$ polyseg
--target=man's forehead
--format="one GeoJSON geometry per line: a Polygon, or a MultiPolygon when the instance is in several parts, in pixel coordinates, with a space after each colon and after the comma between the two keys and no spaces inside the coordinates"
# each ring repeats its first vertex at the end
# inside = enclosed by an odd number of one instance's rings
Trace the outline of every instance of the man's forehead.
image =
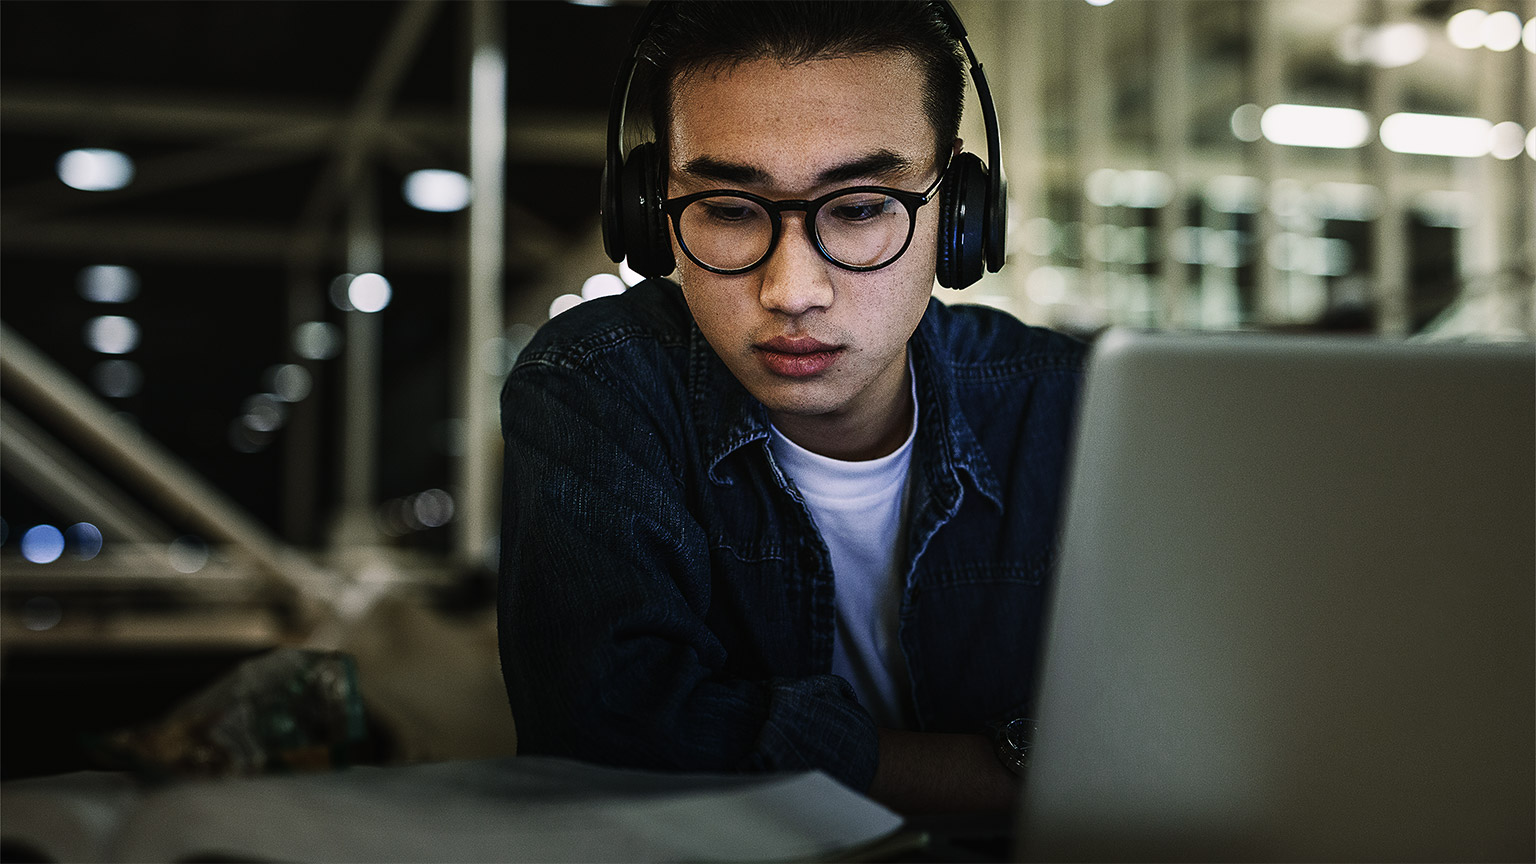
{"type": "Polygon", "coordinates": [[[933,162],[935,132],[923,105],[921,68],[903,51],[793,62],[758,60],[694,70],[679,78],[673,92],[667,147],[670,170],[675,174],[740,184],[771,185],[782,183],[819,185],[860,178],[899,178],[926,172],[933,162]]]}

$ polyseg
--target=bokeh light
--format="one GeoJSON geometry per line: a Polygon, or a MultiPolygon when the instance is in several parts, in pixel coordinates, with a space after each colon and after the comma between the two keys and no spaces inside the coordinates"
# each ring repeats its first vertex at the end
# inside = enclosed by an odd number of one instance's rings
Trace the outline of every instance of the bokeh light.
{"type": "Polygon", "coordinates": [[[197,536],[186,535],[176,539],[168,546],[168,558],[173,569],[184,574],[193,574],[203,569],[209,561],[210,553],[207,544],[197,536]]]}
{"type": "Polygon", "coordinates": [[[1505,10],[1491,13],[1481,21],[1481,40],[1484,47],[1497,52],[1505,52],[1511,50],[1520,44],[1522,36],[1520,18],[1515,12],[1505,10]]]}
{"type": "Polygon", "coordinates": [[[302,365],[289,363],[276,365],[268,369],[262,378],[271,393],[283,402],[296,403],[306,398],[312,391],[312,376],[302,365]]]}
{"type": "Polygon", "coordinates": [[[447,524],[453,517],[455,510],[453,498],[442,489],[433,488],[412,496],[411,507],[416,521],[426,528],[440,527],[447,524]]]}
{"type": "Polygon", "coordinates": [[[1067,297],[1067,281],[1064,274],[1060,268],[1045,266],[1036,268],[1029,273],[1025,281],[1025,290],[1031,300],[1040,305],[1049,305],[1061,302],[1067,297]]]}
{"type": "Polygon", "coordinates": [[[142,390],[143,374],[139,365],[131,360],[119,359],[110,359],[97,364],[91,371],[92,381],[98,392],[109,398],[129,398],[136,395],[142,390]]]}
{"type": "Polygon", "coordinates": [[[353,311],[354,307],[350,301],[349,294],[350,285],[356,274],[348,273],[343,273],[333,278],[329,285],[328,296],[333,306],[343,311],[353,311]]]}
{"type": "Polygon", "coordinates": [[[339,354],[342,346],[342,338],[338,327],[325,321],[310,321],[299,324],[295,329],[292,338],[292,347],[296,354],[307,359],[316,360],[325,360],[333,358],[339,354]]]}
{"type": "Polygon", "coordinates": [[[1370,122],[1362,111],[1346,108],[1288,104],[1276,104],[1264,111],[1261,117],[1260,125],[1263,136],[1274,143],[1290,146],[1336,149],[1349,149],[1363,146],[1370,138],[1370,122]]]}
{"type": "Polygon", "coordinates": [[[65,543],[63,533],[53,525],[39,524],[29,529],[23,536],[20,543],[20,550],[23,558],[32,563],[45,564],[55,562],[64,553],[65,543]]]}
{"type": "Polygon", "coordinates": [[[1388,149],[1400,153],[1462,157],[1478,157],[1489,153],[1491,123],[1480,118],[1400,112],[1389,116],[1382,121],[1380,132],[1381,143],[1388,149]]]}
{"type": "Polygon", "coordinates": [[[104,539],[101,531],[94,525],[88,522],[78,522],[66,529],[63,533],[67,549],[76,557],[82,560],[92,560],[102,551],[104,539]]]}
{"type": "Polygon", "coordinates": [[[418,209],[433,212],[454,212],[466,208],[471,200],[471,186],[469,178],[460,172],[440,169],[425,169],[412,172],[407,176],[403,184],[403,194],[407,202],[418,209]]]}
{"type": "Polygon", "coordinates": [[[583,300],[590,300],[607,296],[613,296],[624,293],[627,287],[621,278],[617,275],[609,273],[598,273],[584,280],[580,293],[583,300]]]}
{"type": "Polygon", "coordinates": [[[1480,9],[1472,8],[1457,13],[1448,20],[1446,27],[1447,37],[1454,46],[1465,49],[1473,49],[1483,46],[1483,23],[1488,16],[1486,11],[1480,9]]]}
{"type": "Polygon", "coordinates": [[[1246,142],[1254,142],[1263,138],[1260,123],[1263,111],[1257,104],[1248,103],[1235,108],[1230,117],[1229,124],[1233,135],[1240,140],[1246,142]]]}
{"type": "Polygon", "coordinates": [[[364,273],[356,276],[350,280],[347,290],[347,298],[353,308],[363,313],[375,313],[381,311],[389,305],[392,297],[392,288],[387,279],[378,273],[364,273]]]}
{"type": "Polygon", "coordinates": [[[1503,160],[1509,160],[1518,157],[1524,148],[1525,131],[1520,124],[1510,121],[1495,124],[1490,131],[1489,140],[1489,152],[1496,158],[1503,160]]]}
{"type": "Polygon", "coordinates": [[[63,615],[62,605],[54,598],[49,596],[38,596],[29,599],[23,606],[22,615],[23,626],[32,631],[47,631],[61,623],[63,615]]]}
{"type": "Polygon", "coordinates": [[[135,174],[135,167],[132,159],[125,154],[115,150],[95,148],[69,150],[59,158],[56,164],[57,173],[60,180],[70,187],[84,191],[110,191],[123,188],[131,183],[135,174]]]}
{"type": "Polygon", "coordinates": [[[579,294],[568,294],[559,295],[551,304],[549,308],[549,318],[553,319],[560,314],[582,303],[583,299],[579,294]]]}
{"type": "Polygon", "coordinates": [[[643,275],[632,269],[629,265],[626,256],[619,264],[618,270],[621,280],[628,286],[633,286],[646,279],[643,275]]]}
{"type": "Polygon", "coordinates": [[[231,421],[228,430],[228,440],[232,448],[238,452],[246,454],[253,454],[263,451],[270,443],[273,436],[271,432],[262,432],[253,429],[245,423],[243,417],[231,421]]]}
{"type": "Polygon", "coordinates": [[[87,323],[85,337],[86,344],[99,353],[116,355],[130,353],[138,347],[140,340],[140,330],[136,321],[129,317],[114,315],[104,315],[93,318],[87,323]]]}
{"type": "Polygon", "coordinates": [[[116,304],[129,302],[137,296],[139,288],[139,278],[137,272],[130,267],[114,265],[96,265],[83,268],[78,274],[77,284],[80,295],[87,300],[99,303],[116,304]]]}
{"type": "Polygon", "coordinates": [[[243,404],[241,422],[247,427],[256,432],[273,432],[280,428],[286,420],[287,412],[286,404],[272,393],[260,393],[247,398],[243,404]]]}

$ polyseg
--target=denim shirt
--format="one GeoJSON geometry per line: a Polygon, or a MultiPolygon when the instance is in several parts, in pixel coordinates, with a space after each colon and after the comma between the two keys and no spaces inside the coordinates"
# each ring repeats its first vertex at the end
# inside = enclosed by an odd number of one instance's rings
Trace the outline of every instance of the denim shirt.
{"type": "MultiPolygon", "coordinates": [[[[523,753],[554,754],[613,765],[696,771],[777,771],[821,769],[858,791],[868,789],[877,765],[877,730],[847,681],[830,673],[834,634],[834,580],[828,552],[804,503],[769,453],[767,410],[736,381],[694,324],[677,286],[652,279],[619,296],[582,304],[546,324],[520,356],[502,392],[502,420],[506,449],[498,632],[503,672],[523,753]]],[[[921,411],[911,468],[911,502],[898,637],[907,661],[916,727],[923,731],[982,732],[989,722],[1027,714],[1032,694],[1044,600],[1053,562],[1064,471],[1084,355],[1083,344],[990,309],[931,303],[909,343],[921,411]]]]}

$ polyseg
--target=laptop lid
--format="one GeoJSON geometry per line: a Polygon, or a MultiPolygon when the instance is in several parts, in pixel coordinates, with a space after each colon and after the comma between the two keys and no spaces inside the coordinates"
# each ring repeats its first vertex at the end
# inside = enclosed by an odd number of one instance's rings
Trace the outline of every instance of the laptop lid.
{"type": "Polygon", "coordinates": [[[1089,368],[1038,700],[1039,730],[1020,808],[1017,852],[1027,859],[1532,860],[1536,809],[1536,353],[1530,345],[1495,347],[1240,334],[1176,336],[1112,331],[1098,341],[1089,368]]]}

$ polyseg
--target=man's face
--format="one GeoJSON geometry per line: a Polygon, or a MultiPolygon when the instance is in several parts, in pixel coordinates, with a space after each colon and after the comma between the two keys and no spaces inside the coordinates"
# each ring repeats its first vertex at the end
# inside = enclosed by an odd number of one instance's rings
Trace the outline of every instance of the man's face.
{"type": "MultiPolygon", "coordinates": [[[[891,265],[869,272],[847,271],[822,258],[806,234],[802,212],[785,211],[779,243],[767,260],[748,273],[726,276],[696,266],[673,241],[684,296],[703,334],[737,379],[768,408],[773,421],[794,438],[793,429],[868,430],[880,436],[907,418],[906,343],[928,305],[935,265],[938,201],[919,208],[915,233],[907,251],[891,265]]],[[[853,185],[882,185],[921,193],[943,169],[933,150],[934,131],[921,107],[922,71],[903,51],[789,64],[764,59],[722,69],[685,72],[674,85],[668,144],[668,196],[720,188],[740,189],[774,199],[809,199],[853,185]]]]}

